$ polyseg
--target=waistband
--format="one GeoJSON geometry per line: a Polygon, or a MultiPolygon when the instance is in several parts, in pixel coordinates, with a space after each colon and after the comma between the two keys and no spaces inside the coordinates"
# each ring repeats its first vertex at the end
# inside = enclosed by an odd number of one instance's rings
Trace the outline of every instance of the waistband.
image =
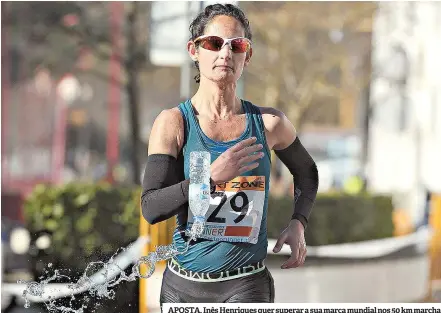
{"type": "Polygon", "coordinates": [[[265,269],[264,261],[258,261],[260,262],[250,264],[246,266],[230,270],[220,272],[212,273],[195,272],[184,268],[173,258],[169,260],[167,266],[172,272],[181,277],[188,280],[202,282],[216,282],[229,280],[254,274],[259,272],[265,269]]]}

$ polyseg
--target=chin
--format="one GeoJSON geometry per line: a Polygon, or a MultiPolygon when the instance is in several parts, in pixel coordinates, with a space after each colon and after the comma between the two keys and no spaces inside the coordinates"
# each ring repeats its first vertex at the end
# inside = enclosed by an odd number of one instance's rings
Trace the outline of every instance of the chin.
{"type": "Polygon", "coordinates": [[[231,84],[236,82],[237,80],[237,78],[231,73],[225,73],[225,75],[216,75],[211,77],[210,80],[212,80],[214,82],[225,84],[231,84]]]}
{"type": "Polygon", "coordinates": [[[210,81],[220,85],[235,84],[240,77],[236,77],[235,73],[231,71],[224,71],[220,72],[211,73],[208,75],[203,75],[201,72],[201,76],[210,81]]]}

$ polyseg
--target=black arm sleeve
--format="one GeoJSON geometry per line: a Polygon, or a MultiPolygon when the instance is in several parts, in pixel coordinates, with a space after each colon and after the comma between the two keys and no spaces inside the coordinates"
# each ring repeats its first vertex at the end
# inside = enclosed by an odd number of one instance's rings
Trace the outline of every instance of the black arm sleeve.
{"type": "Polygon", "coordinates": [[[188,200],[189,180],[184,180],[183,170],[181,162],[172,156],[163,154],[155,154],[148,157],[142,185],[143,189],[141,200],[142,212],[143,216],[151,225],[165,220],[179,213],[187,210],[188,206],[188,200]]]}
{"type": "Polygon", "coordinates": [[[312,158],[301,143],[297,136],[292,144],[283,150],[275,150],[275,153],[279,158],[287,167],[293,176],[295,192],[294,199],[294,212],[292,218],[294,219],[298,219],[304,226],[306,228],[311,211],[317,195],[319,180],[317,166],[312,158]]]}

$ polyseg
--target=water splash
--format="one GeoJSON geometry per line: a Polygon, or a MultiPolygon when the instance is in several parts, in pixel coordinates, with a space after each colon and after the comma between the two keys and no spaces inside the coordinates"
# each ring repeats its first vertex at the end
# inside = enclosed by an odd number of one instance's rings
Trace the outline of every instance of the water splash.
{"type": "MultiPolygon", "coordinates": [[[[126,276],[125,269],[134,260],[126,258],[122,269],[115,260],[116,252],[108,262],[93,262],[88,265],[82,275],[76,282],[71,282],[71,277],[60,275],[57,269],[52,276],[39,282],[33,282],[17,281],[26,285],[22,295],[25,301],[25,308],[29,308],[32,301],[44,302],[49,312],[72,313],[83,313],[89,300],[93,298],[98,299],[106,298],[113,299],[116,293],[111,288],[125,281],[131,282],[139,278],[147,279],[152,276],[155,271],[155,264],[160,261],[169,259],[176,255],[185,253],[188,249],[191,241],[196,240],[203,232],[205,224],[205,217],[210,204],[210,174],[211,154],[206,151],[191,151],[190,156],[190,174],[189,207],[194,217],[194,222],[190,231],[185,233],[190,237],[185,248],[180,252],[173,244],[166,246],[160,246],[153,252],[139,258],[132,268],[131,274],[126,276]],[[85,301],[83,301],[80,308],[74,308],[75,295],[87,292],[85,301]],[[57,290],[52,282],[59,278],[67,278],[69,282],[57,290]],[[68,306],[57,305],[56,300],[69,297],[68,306]],[[142,264],[146,269],[146,274],[141,274],[142,264]]],[[[52,264],[47,264],[50,269],[52,264]]],[[[122,259],[122,255],[117,257],[122,259]]]]}
{"type": "MultiPolygon", "coordinates": [[[[83,313],[87,306],[88,302],[91,298],[102,299],[114,299],[115,293],[112,288],[124,281],[131,282],[139,278],[147,279],[152,276],[155,271],[155,264],[160,261],[169,259],[176,255],[185,253],[187,251],[191,241],[197,239],[203,231],[204,225],[204,221],[195,221],[191,229],[188,233],[190,237],[185,248],[180,251],[172,244],[165,246],[158,246],[155,251],[149,253],[145,256],[140,257],[132,267],[130,275],[127,275],[124,270],[116,264],[115,259],[116,253],[106,262],[99,261],[89,263],[80,278],[75,282],[68,282],[68,292],[63,291],[62,288],[57,289],[52,287],[49,291],[49,283],[54,282],[58,279],[65,278],[71,280],[70,276],[62,275],[56,269],[53,275],[39,282],[32,281],[30,282],[19,280],[18,283],[27,285],[22,295],[25,301],[24,308],[29,308],[32,301],[44,302],[46,307],[49,312],[69,313],[83,313]],[[74,308],[75,295],[87,292],[86,299],[79,308],[74,308]],[[60,305],[56,302],[57,299],[70,297],[68,306],[60,305]],[[145,274],[140,273],[142,264],[146,269],[145,274]]],[[[51,268],[53,264],[49,263],[47,267],[51,268]]]]}

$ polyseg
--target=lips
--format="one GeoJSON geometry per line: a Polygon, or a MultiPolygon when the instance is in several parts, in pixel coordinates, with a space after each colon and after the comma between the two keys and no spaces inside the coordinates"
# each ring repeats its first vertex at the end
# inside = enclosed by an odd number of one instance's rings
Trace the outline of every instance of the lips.
{"type": "Polygon", "coordinates": [[[222,68],[227,68],[232,70],[234,69],[230,66],[226,65],[219,65],[215,66],[215,69],[217,67],[222,68]]]}

